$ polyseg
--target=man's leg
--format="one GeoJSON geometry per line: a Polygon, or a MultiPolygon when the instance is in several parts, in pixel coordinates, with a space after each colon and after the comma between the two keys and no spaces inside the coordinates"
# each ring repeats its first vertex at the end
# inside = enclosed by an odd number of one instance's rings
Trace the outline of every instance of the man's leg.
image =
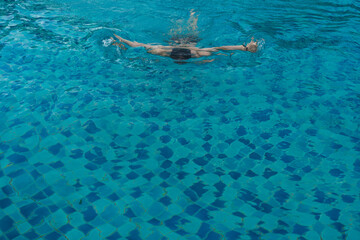
{"type": "Polygon", "coordinates": [[[194,33],[198,33],[198,28],[197,24],[198,20],[198,16],[196,16],[194,11],[192,9],[190,12],[190,16],[188,21],[189,29],[194,33]]]}

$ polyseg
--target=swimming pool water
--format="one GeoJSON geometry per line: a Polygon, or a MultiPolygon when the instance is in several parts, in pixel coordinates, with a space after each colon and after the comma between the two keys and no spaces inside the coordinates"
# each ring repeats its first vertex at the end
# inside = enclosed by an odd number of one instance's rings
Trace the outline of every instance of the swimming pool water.
{"type": "Polygon", "coordinates": [[[183,1],[67,0],[59,1],[1,0],[0,6],[0,240],[47,239],[77,240],[82,239],[241,239],[360,240],[360,133],[359,129],[360,97],[359,58],[360,50],[360,5],[358,1],[234,1],[183,1]],[[259,53],[238,52],[232,55],[216,56],[214,62],[206,64],[176,64],[171,59],[147,54],[144,49],[121,50],[107,44],[113,33],[137,42],[166,44],[171,30],[176,26],[184,26],[191,8],[199,15],[200,47],[241,44],[253,37],[266,40],[259,53]]]}

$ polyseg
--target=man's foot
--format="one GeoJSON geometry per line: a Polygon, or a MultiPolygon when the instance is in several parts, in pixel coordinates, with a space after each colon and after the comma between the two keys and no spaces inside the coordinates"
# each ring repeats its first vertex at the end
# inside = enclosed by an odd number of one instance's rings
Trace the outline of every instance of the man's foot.
{"type": "Polygon", "coordinates": [[[188,22],[188,24],[191,29],[195,34],[197,31],[198,26],[197,25],[198,19],[198,15],[195,15],[196,11],[195,13],[193,9],[191,9],[190,12],[190,16],[188,22]]]}

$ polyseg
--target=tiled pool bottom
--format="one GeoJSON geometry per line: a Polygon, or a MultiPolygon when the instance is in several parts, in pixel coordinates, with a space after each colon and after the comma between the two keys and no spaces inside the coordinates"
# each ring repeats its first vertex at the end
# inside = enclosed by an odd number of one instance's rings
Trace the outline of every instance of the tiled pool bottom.
{"type": "Polygon", "coordinates": [[[268,120],[278,113],[259,110],[241,121],[234,121],[227,117],[210,119],[192,118],[177,119],[167,123],[155,123],[150,120],[116,123],[118,134],[109,135],[106,129],[116,125],[103,123],[103,119],[69,120],[69,128],[62,129],[56,134],[52,134],[34,119],[17,119],[10,121],[11,134],[2,136],[1,151],[2,168],[0,172],[0,228],[3,233],[1,239],[157,239],[341,239],[353,240],[359,239],[359,191],[360,160],[355,157],[359,147],[359,140],[344,133],[337,134],[305,125],[281,123],[271,126],[268,120]],[[39,140],[45,149],[39,148],[39,140]]]}
{"type": "Polygon", "coordinates": [[[92,0],[36,1],[28,0],[0,1],[0,240],[29,240],[36,239],[55,240],[142,239],[153,240],[166,239],[315,240],[360,240],[360,149],[359,114],[360,110],[358,62],[359,50],[359,5],[327,1],[264,1],[260,4],[250,1],[214,1],[210,4],[192,1],[154,1],[108,1],[92,0]],[[115,33],[134,41],[163,43],[171,21],[186,19],[191,8],[198,13],[202,47],[241,43],[252,34],[267,41],[265,47],[257,54],[239,52],[230,56],[217,56],[214,62],[202,65],[191,64],[177,65],[169,59],[148,55],[144,49],[121,50],[103,44],[115,33]]]}

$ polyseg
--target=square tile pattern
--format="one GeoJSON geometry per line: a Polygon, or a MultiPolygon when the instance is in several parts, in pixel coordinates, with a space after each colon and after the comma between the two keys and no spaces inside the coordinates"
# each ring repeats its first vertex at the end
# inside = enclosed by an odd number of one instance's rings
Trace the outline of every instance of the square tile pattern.
{"type": "Polygon", "coordinates": [[[125,59],[113,61],[116,51],[98,46],[98,42],[112,34],[110,30],[94,28],[89,36],[81,21],[68,21],[60,10],[49,10],[41,4],[27,3],[21,5],[7,2],[7,6],[0,3],[0,26],[8,26],[0,31],[0,120],[0,240],[32,240],[155,239],[203,239],[280,240],[284,239],[311,240],[360,239],[359,189],[360,185],[360,134],[358,128],[359,105],[359,82],[354,81],[352,69],[355,61],[342,56],[329,61],[327,49],[296,51],[291,49],[286,53],[272,51],[275,63],[260,55],[261,65],[234,67],[224,59],[215,65],[169,65],[149,59],[147,63],[125,59]],[[286,63],[290,57],[302,63],[291,62],[286,63]],[[329,68],[327,64],[336,63],[336,67],[329,68]],[[66,43],[64,50],[58,46],[66,43]]]}

